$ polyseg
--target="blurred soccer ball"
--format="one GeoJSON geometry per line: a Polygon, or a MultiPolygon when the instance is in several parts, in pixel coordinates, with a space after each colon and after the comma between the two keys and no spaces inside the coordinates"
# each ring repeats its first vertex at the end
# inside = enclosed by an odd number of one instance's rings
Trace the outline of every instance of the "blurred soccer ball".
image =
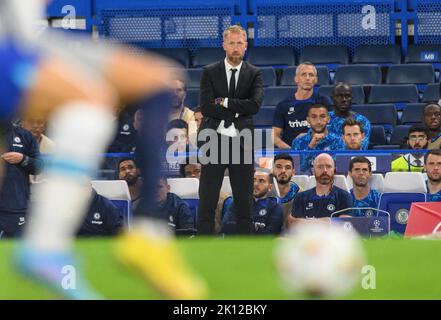
{"type": "Polygon", "coordinates": [[[276,263],[283,286],[289,293],[298,293],[313,297],[334,297],[348,294],[360,281],[361,269],[365,262],[365,257],[359,236],[354,230],[345,230],[342,226],[319,222],[303,222],[297,224],[286,238],[280,240],[275,253],[276,263]]]}

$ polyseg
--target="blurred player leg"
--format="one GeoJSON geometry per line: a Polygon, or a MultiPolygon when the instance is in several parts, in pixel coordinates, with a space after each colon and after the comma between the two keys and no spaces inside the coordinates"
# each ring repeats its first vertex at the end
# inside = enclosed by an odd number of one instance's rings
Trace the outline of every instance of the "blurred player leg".
{"type": "MultiPolygon", "coordinates": [[[[182,257],[167,225],[162,222],[144,219],[137,222],[131,231],[120,236],[117,242],[116,252],[117,256],[122,263],[135,269],[151,284],[162,293],[173,299],[200,299],[206,294],[205,284],[194,274],[190,270],[185,261],[182,257]]],[[[164,93],[155,95],[144,100],[141,104],[143,108],[143,119],[142,138],[137,147],[138,160],[143,178],[143,195],[140,205],[141,210],[146,213],[154,207],[155,191],[160,172],[160,150],[164,150],[163,144],[165,135],[164,129],[168,116],[168,108],[171,104],[172,98],[171,93],[164,93]]]]}
{"type": "Polygon", "coordinates": [[[25,274],[47,284],[68,298],[81,299],[89,299],[97,297],[88,287],[81,273],[77,270],[77,285],[75,289],[62,287],[63,267],[69,265],[76,266],[74,260],[70,255],[71,242],[78,227],[84,219],[84,214],[89,200],[87,188],[84,187],[99,165],[99,154],[104,151],[113,133],[113,122],[112,107],[114,103],[112,90],[98,81],[60,61],[44,57],[35,74],[33,85],[23,98],[23,109],[25,114],[36,114],[50,117],[49,133],[57,146],[45,169],[47,182],[36,186],[34,191],[37,200],[31,208],[30,219],[24,235],[24,240],[17,255],[18,265],[25,274]]]}

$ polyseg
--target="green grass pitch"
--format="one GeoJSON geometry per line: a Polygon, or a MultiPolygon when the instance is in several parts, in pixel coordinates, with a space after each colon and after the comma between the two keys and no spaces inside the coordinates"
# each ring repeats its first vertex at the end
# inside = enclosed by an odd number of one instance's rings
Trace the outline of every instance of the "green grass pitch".
{"type": "MultiPolygon", "coordinates": [[[[202,238],[180,239],[178,245],[194,268],[207,282],[210,292],[208,299],[255,299],[259,300],[276,299],[291,299],[300,297],[285,294],[280,287],[273,263],[273,248],[277,240],[270,238],[202,238]]],[[[360,285],[351,295],[342,298],[355,299],[441,299],[441,241],[419,240],[376,239],[363,241],[368,257],[368,263],[376,268],[376,290],[364,290],[360,285]]],[[[83,269],[93,286],[108,299],[164,299],[157,294],[136,275],[120,266],[112,256],[112,239],[101,239],[99,240],[79,240],[76,244],[76,253],[81,258],[83,269]]],[[[51,292],[17,275],[11,263],[11,256],[15,243],[11,241],[1,241],[0,246],[0,299],[53,299],[58,297],[51,292]]]]}

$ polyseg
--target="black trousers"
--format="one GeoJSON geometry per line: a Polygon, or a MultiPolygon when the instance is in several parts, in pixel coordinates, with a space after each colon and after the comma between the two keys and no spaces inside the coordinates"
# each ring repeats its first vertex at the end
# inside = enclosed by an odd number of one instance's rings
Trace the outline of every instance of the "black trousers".
{"type": "Polygon", "coordinates": [[[1,211],[0,214],[0,238],[13,238],[21,236],[24,228],[25,223],[27,222],[26,213],[14,213],[1,211]]]}
{"type": "Polygon", "coordinates": [[[225,170],[228,168],[234,201],[237,225],[237,232],[240,234],[251,234],[251,219],[254,169],[254,151],[252,147],[252,141],[242,141],[238,142],[237,138],[228,138],[222,137],[224,142],[228,139],[228,146],[222,143],[220,135],[217,136],[219,141],[217,163],[202,164],[199,189],[199,203],[197,219],[197,233],[203,235],[214,234],[215,226],[215,210],[218,203],[220,191],[224,177],[225,170]],[[223,153],[225,157],[225,152],[228,152],[227,161],[221,157],[223,153]],[[233,157],[239,152],[240,154],[239,161],[233,157]]]}

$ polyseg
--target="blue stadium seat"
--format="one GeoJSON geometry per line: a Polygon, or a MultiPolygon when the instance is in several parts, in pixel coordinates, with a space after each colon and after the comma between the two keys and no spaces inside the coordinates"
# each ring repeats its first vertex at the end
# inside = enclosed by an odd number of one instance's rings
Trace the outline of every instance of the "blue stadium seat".
{"type": "Polygon", "coordinates": [[[294,66],[296,63],[294,49],[291,47],[252,47],[248,49],[248,56],[247,60],[252,64],[258,66],[294,66]]]}
{"type": "Polygon", "coordinates": [[[264,95],[263,106],[275,106],[280,102],[287,99],[288,98],[293,96],[296,91],[297,90],[295,86],[291,87],[268,87],[264,88],[264,95]]]}
{"type": "Polygon", "coordinates": [[[363,45],[356,48],[353,56],[352,63],[357,64],[376,64],[380,65],[395,64],[401,64],[401,49],[399,45],[363,45]]]}
{"type": "Polygon", "coordinates": [[[397,123],[398,115],[395,106],[392,104],[379,104],[377,105],[361,105],[353,106],[352,109],[353,111],[361,114],[368,118],[372,125],[382,125],[385,127],[386,133],[391,133],[393,128],[397,123]]]}
{"type": "Polygon", "coordinates": [[[343,46],[306,46],[302,51],[299,60],[300,63],[307,61],[311,62],[318,65],[327,65],[331,71],[335,70],[338,65],[343,65],[349,63],[349,54],[347,48],[343,46]]]}
{"type": "Polygon", "coordinates": [[[404,233],[408,218],[410,207],[413,202],[425,202],[427,189],[424,177],[421,173],[413,172],[388,172],[385,176],[383,193],[381,194],[379,202],[379,209],[384,210],[390,213],[391,223],[391,230],[401,233],[404,233]]]}
{"type": "Polygon", "coordinates": [[[201,68],[196,68],[192,69],[187,69],[186,71],[188,78],[186,85],[187,85],[187,88],[200,88],[200,80],[202,73],[203,69],[201,68]]]}
{"type": "Polygon", "coordinates": [[[426,195],[423,193],[383,193],[380,197],[379,209],[384,210],[390,213],[391,223],[391,230],[400,233],[404,233],[407,225],[407,220],[409,211],[412,203],[415,202],[426,202],[426,195]]]}
{"type": "Polygon", "coordinates": [[[225,58],[225,52],[223,48],[219,48],[218,47],[214,48],[199,48],[196,52],[193,58],[192,65],[194,67],[202,67],[206,65],[210,64],[223,59],[225,58]]]}
{"type": "Polygon", "coordinates": [[[192,109],[196,108],[199,104],[199,89],[188,89],[187,92],[186,98],[184,102],[184,105],[189,107],[192,109]]]}
{"type": "Polygon", "coordinates": [[[441,63],[441,45],[416,45],[412,44],[408,46],[408,51],[404,61],[407,63],[441,63]]]}
{"type": "Polygon", "coordinates": [[[400,145],[405,145],[406,143],[408,133],[411,126],[412,125],[398,125],[396,126],[395,126],[392,134],[390,142],[391,144],[400,145]]]}
{"type": "Polygon", "coordinates": [[[435,72],[433,66],[430,64],[409,64],[405,65],[394,65],[390,66],[388,70],[386,79],[386,83],[391,84],[426,84],[435,82],[435,72]]]}
{"type": "Polygon", "coordinates": [[[423,115],[423,111],[424,103],[417,103],[413,104],[408,104],[404,110],[403,111],[401,119],[401,124],[412,124],[421,123],[422,121],[423,115]]]}
{"type": "Polygon", "coordinates": [[[264,87],[275,86],[277,77],[276,76],[275,69],[272,67],[261,67],[259,68],[262,72],[263,84],[264,87]]]}
{"type": "Polygon", "coordinates": [[[387,140],[385,131],[383,126],[379,125],[372,125],[371,128],[369,150],[370,148],[371,150],[372,146],[380,145],[385,145],[387,144],[387,140]]]}
{"type": "Polygon", "coordinates": [[[256,115],[254,115],[253,120],[255,126],[258,127],[271,127],[273,123],[273,117],[275,109],[276,108],[270,108],[262,107],[256,115]]]}
{"type": "Polygon", "coordinates": [[[334,81],[335,83],[342,82],[348,83],[352,85],[375,84],[381,84],[382,75],[380,67],[375,65],[348,65],[346,66],[340,66],[336,71],[334,81]]]}
{"type": "Polygon", "coordinates": [[[149,49],[152,51],[156,53],[164,56],[174,60],[176,61],[186,68],[189,68],[190,62],[190,57],[188,49],[184,48],[159,48],[157,49],[149,49]]]}
{"type": "Polygon", "coordinates": [[[368,99],[368,103],[372,104],[387,103],[394,103],[399,111],[405,108],[406,103],[417,103],[419,98],[417,86],[414,84],[386,84],[384,85],[372,85],[368,99]]]}
{"type": "MultiPolygon", "coordinates": [[[[291,86],[295,84],[294,80],[296,69],[298,67],[289,67],[283,69],[283,72],[280,85],[283,86],[291,86]]],[[[329,85],[330,81],[329,70],[327,66],[316,66],[318,79],[317,86],[325,85],[329,85]]]]}
{"type": "Polygon", "coordinates": [[[429,84],[427,85],[423,95],[422,102],[431,102],[435,101],[437,102],[440,98],[440,84],[438,83],[432,83],[434,84],[429,84]]]}
{"type": "MultiPolygon", "coordinates": [[[[365,96],[364,92],[363,87],[358,85],[351,86],[352,88],[352,94],[353,98],[352,100],[352,104],[364,104],[365,102],[365,96]]],[[[334,87],[333,85],[328,85],[330,86],[320,86],[318,90],[319,94],[330,97],[331,99],[332,91],[334,87]]]]}

